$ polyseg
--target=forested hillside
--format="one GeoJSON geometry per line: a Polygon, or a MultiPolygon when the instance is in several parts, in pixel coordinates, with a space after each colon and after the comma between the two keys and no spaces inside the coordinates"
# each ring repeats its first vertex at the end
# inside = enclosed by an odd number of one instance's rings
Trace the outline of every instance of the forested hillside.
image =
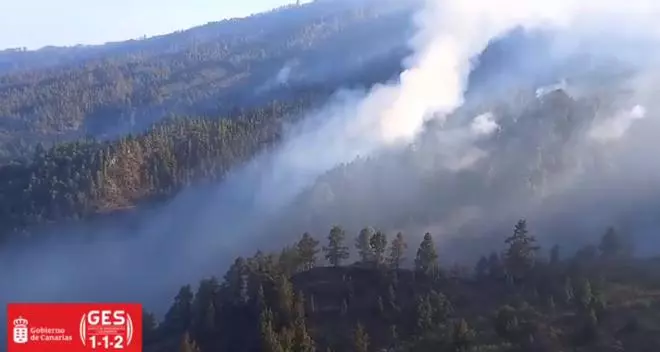
{"type": "Polygon", "coordinates": [[[484,256],[473,266],[456,265],[447,267],[441,265],[432,236],[428,233],[419,245],[407,244],[405,234],[388,237],[386,233],[366,227],[354,238],[336,225],[322,243],[306,232],[295,245],[273,254],[259,252],[251,258],[238,258],[220,281],[214,277],[203,280],[195,287],[187,285],[180,289],[162,322],[146,313],[144,337],[146,351],[306,351],[425,351],[490,352],[575,351],[585,352],[656,351],[659,347],[660,317],[657,308],[660,303],[659,279],[653,270],[659,262],[632,258],[629,238],[613,229],[607,230],[597,245],[586,246],[574,255],[563,254],[561,247],[541,248],[523,220],[517,223],[512,234],[504,239],[505,247],[484,256]],[[352,251],[357,262],[350,264],[349,256],[352,251]]]}
{"type": "Polygon", "coordinates": [[[626,64],[574,48],[558,54],[556,32],[528,31],[515,27],[489,41],[486,49],[450,70],[471,69],[455,75],[432,69],[436,42],[424,37],[424,18],[416,18],[419,0],[318,0],[306,5],[289,6],[243,19],[224,20],[162,36],[94,46],[0,51],[0,304],[13,300],[135,300],[150,308],[145,313],[144,352],[312,352],[316,351],[597,352],[655,352],[660,350],[660,284],[657,237],[660,220],[660,164],[656,162],[660,126],[656,70],[635,62],[626,64]],[[170,290],[208,275],[197,286],[183,285],[168,308],[170,290]]]}
{"type": "Polygon", "coordinates": [[[111,212],[160,198],[168,198],[184,187],[203,182],[219,182],[230,169],[238,167],[279,140],[284,124],[294,122],[309,103],[301,100],[296,103],[284,104],[274,103],[231,118],[177,118],[161,122],[145,132],[106,142],[89,139],[60,144],[48,149],[39,146],[29,161],[0,166],[0,212],[2,239],[6,240],[22,233],[29,234],[30,227],[90,217],[95,214],[111,212]]]}
{"type": "Polygon", "coordinates": [[[184,187],[200,182],[219,181],[228,170],[237,167],[279,139],[283,124],[293,122],[310,109],[320,105],[340,87],[365,86],[391,78],[399,71],[410,26],[410,6],[389,2],[359,1],[320,1],[304,6],[289,6],[246,18],[221,21],[163,36],[97,46],[51,47],[35,51],[11,50],[0,52],[0,192],[0,238],[19,233],[29,236],[35,226],[59,223],[128,208],[153,199],[172,196],[184,187]]]}
{"type": "Polygon", "coordinates": [[[293,6],[243,19],[227,20],[159,37],[89,47],[47,48],[36,51],[0,51],[0,152],[4,159],[30,155],[37,141],[48,144],[88,136],[117,138],[128,132],[138,133],[167,115],[225,116],[236,109],[255,107],[276,99],[283,100],[295,99],[301,91],[325,89],[328,93],[348,84],[366,85],[392,77],[398,70],[410,29],[410,9],[391,2],[362,1],[355,3],[340,1],[322,1],[299,7],[293,6]]]}
{"type": "MultiPolygon", "coordinates": [[[[125,209],[156,198],[170,197],[186,186],[202,181],[218,181],[227,170],[238,166],[278,139],[284,122],[291,122],[313,108],[320,106],[340,88],[363,88],[390,79],[400,72],[402,59],[408,53],[407,42],[411,36],[414,2],[326,0],[302,6],[290,6],[244,19],[226,20],[163,36],[89,47],[47,48],[35,51],[9,50],[0,55],[0,132],[0,200],[0,238],[19,233],[30,237],[31,228],[125,209]]],[[[508,44],[492,47],[484,56],[483,77],[502,66],[504,53],[512,56],[519,46],[526,52],[543,50],[541,43],[525,49],[526,37],[519,32],[508,44]]],[[[324,219],[315,226],[328,226],[324,219]]]]}
{"type": "Polygon", "coordinates": [[[453,115],[448,123],[440,124],[430,123],[416,141],[409,146],[341,165],[322,175],[291,204],[284,217],[277,225],[284,234],[301,230],[318,231],[332,226],[339,220],[349,231],[355,231],[366,222],[388,229],[420,232],[431,231],[455,240],[460,251],[447,255],[476,256],[479,250],[492,246],[492,238],[483,234],[501,231],[523,214],[538,223],[553,240],[568,243],[587,241],[584,233],[592,233],[611,222],[625,224],[626,230],[642,234],[652,244],[655,226],[659,226],[657,212],[660,196],[657,186],[654,163],[647,162],[645,149],[648,136],[644,129],[631,127],[635,144],[616,140],[604,143],[593,138],[594,129],[609,121],[611,115],[626,117],[629,101],[617,95],[587,94],[573,97],[569,88],[553,90],[542,96],[523,90],[490,104],[468,104],[453,115]],[[492,135],[475,138],[474,128],[489,117],[494,120],[492,135]],[[629,209],[624,204],[644,203],[644,209],[629,209]],[[557,221],[555,216],[560,216],[567,222],[557,221]]]}

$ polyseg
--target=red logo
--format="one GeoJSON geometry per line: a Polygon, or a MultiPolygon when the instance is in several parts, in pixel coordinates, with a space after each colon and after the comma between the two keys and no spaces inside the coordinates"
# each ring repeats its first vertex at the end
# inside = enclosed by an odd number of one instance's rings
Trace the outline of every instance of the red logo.
{"type": "Polygon", "coordinates": [[[8,304],[8,341],[7,352],[78,352],[101,351],[142,352],[142,309],[140,304],[8,304]]]}

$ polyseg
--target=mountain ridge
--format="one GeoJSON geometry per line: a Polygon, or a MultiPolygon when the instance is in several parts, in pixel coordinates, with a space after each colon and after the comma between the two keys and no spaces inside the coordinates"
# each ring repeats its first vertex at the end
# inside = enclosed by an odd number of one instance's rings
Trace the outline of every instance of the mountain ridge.
{"type": "Polygon", "coordinates": [[[299,7],[290,7],[238,20],[227,20],[141,41],[103,46],[99,58],[36,70],[9,72],[0,75],[0,148],[6,155],[4,160],[31,154],[37,140],[48,144],[88,136],[99,138],[115,138],[129,132],[140,132],[167,115],[228,115],[233,109],[256,107],[275,99],[286,100],[309,86],[325,86],[333,92],[351,76],[369,66],[373,73],[372,82],[387,79],[398,70],[401,54],[391,56],[392,51],[403,50],[405,41],[408,16],[405,11],[388,9],[387,2],[364,1],[359,4],[317,2],[299,7]],[[293,60],[297,60],[296,69],[286,82],[255,92],[254,88],[273,80],[293,60]],[[365,35],[358,51],[354,40],[365,35]],[[337,53],[356,53],[342,56],[337,53]]]}

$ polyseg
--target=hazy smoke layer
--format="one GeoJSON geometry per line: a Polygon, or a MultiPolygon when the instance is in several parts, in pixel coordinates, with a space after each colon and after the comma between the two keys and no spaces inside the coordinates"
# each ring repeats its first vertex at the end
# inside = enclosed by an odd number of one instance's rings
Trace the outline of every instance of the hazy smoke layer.
{"type": "MultiPolygon", "coordinates": [[[[415,53],[405,61],[407,67],[396,84],[376,86],[363,97],[356,98],[354,94],[340,95],[339,101],[326,108],[283,146],[273,163],[273,175],[263,183],[264,198],[269,203],[278,205],[287,200],[274,195],[271,190],[277,190],[279,195],[289,198],[324,172],[339,164],[352,161],[359,156],[368,156],[384,147],[412,141],[429,118],[443,119],[462,104],[473,62],[491,41],[518,27],[551,27],[567,29],[577,38],[582,35],[586,38],[597,32],[604,33],[602,25],[616,19],[622,34],[632,35],[640,22],[652,25],[654,16],[660,13],[660,5],[653,0],[613,1],[592,0],[577,2],[569,0],[550,1],[532,0],[481,1],[427,0],[425,8],[416,19],[420,30],[411,43],[415,53]]],[[[655,25],[635,34],[653,37],[659,33],[655,25]]]]}
{"type": "Polygon", "coordinates": [[[629,111],[623,111],[601,123],[594,126],[590,133],[590,137],[601,142],[605,142],[622,138],[631,126],[636,120],[640,120],[646,118],[646,110],[643,106],[637,105],[629,111]]]}
{"type": "MultiPolygon", "coordinates": [[[[558,33],[556,40],[557,50],[566,54],[577,51],[594,55],[605,55],[636,67],[649,64],[642,57],[658,57],[651,55],[660,33],[654,19],[660,12],[660,3],[653,1],[547,1],[523,0],[495,1],[439,1],[426,1],[426,8],[418,15],[419,32],[411,43],[416,54],[406,60],[406,69],[396,84],[376,86],[355,104],[340,104],[339,114],[329,116],[320,127],[314,125],[313,134],[301,134],[308,140],[294,139],[295,150],[299,152],[298,166],[311,166],[307,181],[315,179],[321,172],[341,163],[347,163],[359,156],[373,155],[391,146],[407,144],[415,139],[429,120],[441,123],[463,103],[469,75],[476,64],[475,60],[493,40],[517,28],[541,28],[558,33]],[[303,150],[309,151],[313,161],[303,155],[303,150]],[[610,43],[605,43],[601,37],[607,37],[610,43]]],[[[496,123],[482,115],[474,120],[471,127],[440,129],[438,148],[432,152],[443,160],[438,162],[454,173],[462,171],[484,158],[489,152],[476,146],[478,139],[467,130],[494,133],[498,128],[496,123]]],[[[634,122],[646,117],[644,101],[633,101],[633,105],[594,123],[588,136],[599,144],[592,145],[582,137],[565,136],[567,145],[574,146],[572,152],[553,146],[554,140],[539,148],[558,149],[558,153],[572,153],[582,156],[584,150],[607,149],[601,144],[621,139],[634,122]]],[[[528,181],[543,195],[559,194],[592,177],[582,177],[579,166],[548,179],[546,174],[532,175],[528,181]]],[[[531,208],[534,201],[512,193],[499,200],[517,202],[518,207],[500,206],[499,211],[520,212],[527,203],[531,208]]],[[[509,163],[512,168],[533,169],[538,165],[516,165],[516,161],[509,158],[484,171],[490,172],[509,163]]],[[[549,89],[537,91],[536,99],[544,99],[549,92],[567,86],[565,81],[549,89]]],[[[562,159],[561,155],[545,155],[539,162],[549,164],[548,168],[562,168],[560,164],[552,165],[552,158],[562,159]]],[[[295,174],[305,167],[293,167],[285,161],[276,165],[284,167],[279,171],[295,174]]],[[[536,135],[520,136],[519,148],[530,147],[525,139],[533,140],[536,135]]],[[[648,175],[658,171],[639,164],[635,167],[648,175]]],[[[543,111],[553,110],[546,105],[554,103],[550,100],[540,103],[543,111]]],[[[625,183],[625,179],[610,175],[608,181],[625,183]]],[[[308,183],[288,183],[297,191],[308,183]]],[[[400,189],[410,186],[402,182],[388,185],[400,189]]],[[[447,207],[459,212],[458,204],[449,203],[447,207]]],[[[581,87],[570,87],[576,92],[585,95],[581,87]]],[[[493,187],[500,187],[496,182],[511,182],[503,179],[492,182],[493,187]]],[[[376,177],[360,174],[364,178],[375,182],[376,177]]],[[[592,85],[586,89],[594,91],[602,88],[592,85]]],[[[329,189],[324,198],[335,197],[329,189]]],[[[585,113],[571,118],[589,118],[585,113]]],[[[640,91],[635,91],[634,98],[641,98],[640,91]]],[[[281,158],[286,158],[291,154],[283,153],[281,158]]],[[[393,192],[392,188],[379,190],[393,192]]],[[[588,192],[579,193],[588,198],[588,192]]],[[[489,217],[485,211],[480,217],[489,217]]],[[[604,108],[601,113],[611,113],[604,108]]],[[[448,182],[447,187],[457,186],[448,182]]]]}
{"type": "MultiPolygon", "coordinates": [[[[114,286],[140,293],[126,296],[143,298],[172,292],[162,292],[165,287],[195,279],[201,269],[218,272],[223,270],[217,263],[226,263],[237,255],[273,244],[278,240],[268,239],[268,220],[279,216],[278,212],[304,189],[314,183],[320,175],[340,165],[362,157],[375,155],[413,142],[429,120],[442,124],[451,113],[462,105],[469,75],[479,54],[495,39],[518,27],[549,27],[568,33],[579,41],[592,39],[598,31],[606,31],[610,23],[617,23],[616,33],[624,42],[628,38],[653,38],[660,33],[654,21],[660,13],[660,4],[654,0],[602,1],[536,0],[428,0],[417,19],[418,33],[411,42],[415,54],[406,60],[406,69],[396,83],[377,85],[367,92],[338,92],[333,101],[291,131],[285,142],[275,152],[259,157],[245,169],[237,170],[214,192],[187,193],[181,196],[155,215],[146,218],[152,222],[140,230],[141,239],[117,244],[104,244],[52,249],[37,262],[18,271],[3,275],[1,284],[7,284],[0,294],[8,299],[58,299],[91,297],[108,299],[114,286]]],[[[451,172],[465,170],[489,154],[488,150],[479,146],[479,141],[497,133],[501,124],[498,112],[471,115],[467,126],[441,128],[438,137],[443,150],[436,150],[442,165],[451,172]]],[[[630,121],[644,116],[644,102],[636,102],[640,107],[612,118],[612,123],[594,127],[592,134],[596,140],[618,138],[630,128],[630,121]]],[[[512,160],[504,160],[498,166],[505,169],[512,160]]]]}

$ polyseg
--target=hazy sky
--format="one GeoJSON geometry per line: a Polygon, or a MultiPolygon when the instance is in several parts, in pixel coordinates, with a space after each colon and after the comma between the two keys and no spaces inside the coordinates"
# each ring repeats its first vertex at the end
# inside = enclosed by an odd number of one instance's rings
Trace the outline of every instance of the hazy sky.
{"type": "Polygon", "coordinates": [[[110,41],[114,41],[166,33],[229,17],[243,16],[294,2],[296,0],[0,0],[0,48],[26,47],[33,49],[48,45],[98,44],[110,41]]]}

